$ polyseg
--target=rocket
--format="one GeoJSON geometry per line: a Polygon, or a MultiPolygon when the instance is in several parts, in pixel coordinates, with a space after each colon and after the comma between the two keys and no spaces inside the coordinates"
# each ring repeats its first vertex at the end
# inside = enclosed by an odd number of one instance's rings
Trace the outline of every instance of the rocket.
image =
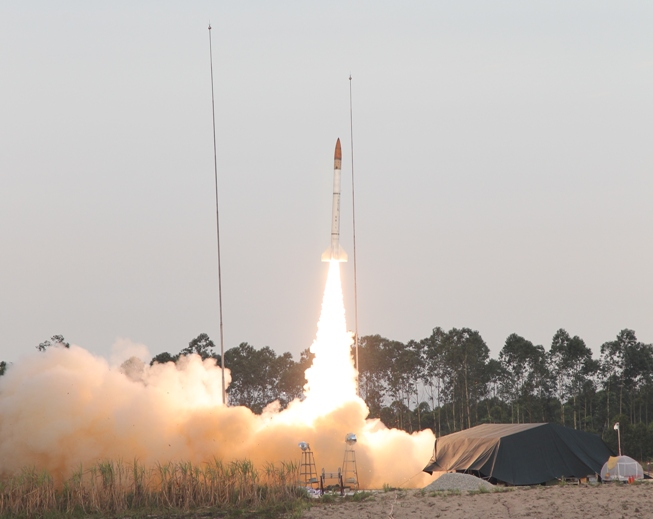
{"type": "Polygon", "coordinates": [[[334,158],[333,196],[332,209],[331,244],[322,255],[321,259],[325,262],[334,261],[347,262],[347,255],[340,245],[339,240],[340,218],[340,184],[342,152],[339,137],[336,143],[334,158]]]}

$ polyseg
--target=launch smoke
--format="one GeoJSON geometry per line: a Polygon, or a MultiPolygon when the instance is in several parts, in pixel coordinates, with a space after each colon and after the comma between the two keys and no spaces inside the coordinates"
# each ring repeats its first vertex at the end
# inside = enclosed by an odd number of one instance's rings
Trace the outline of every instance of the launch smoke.
{"type": "Polygon", "coordinates": [[[59,481],[69,476],[73,470],[105,460],[137,460],[146,465],[184,460],[199,463],[217,458],[225,461],[249,459],[258,465],[266,462],[298,461],[300,453],[297,442],[308,441],[314,451],[318,469],[335,470],[342,465],[345,434],[352,432],[358,436],[356,451],[359,477],[362,488],[378,488],[386,483],[392,485],[421,486],[429,477],[419,474],[431,454],[434,437],[429,430],[410,435],[402,431],[387,428],[378,420],[366,420],[368,409],[355,392],[355,374],[350,355],[351,336],[347,333],[337,261],[331,263],[316,340],[311,347],[316,356],[307,373],[306,399],[292,402],[283,412],[273,403],[258,416],[245,407],[231,407],[221,404],[221,371],[213,359],[202,360],[197,354],[181,358],[176,365],[172,363],[148,365],[143,347],[121,339],[115,347],[124,355],[134,348],[139,354],[116,366],[76,345],[65,348],[53,347],[44,352],[25,356],[0,378],[0,472],[13,473],[28,465],[47,470],[59,481]]]}

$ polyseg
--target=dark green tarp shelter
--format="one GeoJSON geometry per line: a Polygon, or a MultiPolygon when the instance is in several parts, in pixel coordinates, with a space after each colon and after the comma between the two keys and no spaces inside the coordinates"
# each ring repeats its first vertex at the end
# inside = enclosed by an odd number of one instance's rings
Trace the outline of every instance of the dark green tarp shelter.
{"type": "Polygon", "coordinates": [[[603,464],[614,454],[599,436],[550,423],[532,424],[485,424],[436,439],[434,454],[430,462],[423,470],[429,473],[436,471],[452,471],[473,473],[479,476],[514,485],[527,485],[540,484],[562,477],[585,477],[589,475],[600,474],[603,464]]]}

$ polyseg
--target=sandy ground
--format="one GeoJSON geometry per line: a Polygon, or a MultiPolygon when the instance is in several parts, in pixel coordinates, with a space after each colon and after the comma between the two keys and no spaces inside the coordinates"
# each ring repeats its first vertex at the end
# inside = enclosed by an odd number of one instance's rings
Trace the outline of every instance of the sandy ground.
{"type": "Polygon", "coordinates": [[[610,517],[614,519],[625,518],[653,518],[653,483],[645,482],[638,484],[610,484],[594,486],[582,485],[523,487],[514,487],[508,491],[484,493],[421,492],[417,490],[379,492],[362,502],[344,502],[329,504],[316,504],[301,517],[306,519],[329,518],[375,519],[432,518],[463,519],[522,518],[553,518],[560,519],[610,517]]]}

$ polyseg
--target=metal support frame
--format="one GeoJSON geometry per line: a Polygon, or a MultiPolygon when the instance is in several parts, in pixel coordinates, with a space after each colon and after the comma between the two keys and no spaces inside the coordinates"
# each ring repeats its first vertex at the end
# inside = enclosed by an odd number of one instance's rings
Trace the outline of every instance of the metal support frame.
{"type": "Polygon", "coordinates": [[[344,484],[346,487],[356,491],[359,489],[359,482],[357,472],[356,458],[354,449],[348,446],[345,450],[344,455],[342,469],[344,484]]]}
{"type": "Polygon", "coordinates": [[[313,452],[309,449],[302,452],[300,464],[300,482],[303,486],[308,487],[315,488],[319,483],[317,471],[313,452]]]}

